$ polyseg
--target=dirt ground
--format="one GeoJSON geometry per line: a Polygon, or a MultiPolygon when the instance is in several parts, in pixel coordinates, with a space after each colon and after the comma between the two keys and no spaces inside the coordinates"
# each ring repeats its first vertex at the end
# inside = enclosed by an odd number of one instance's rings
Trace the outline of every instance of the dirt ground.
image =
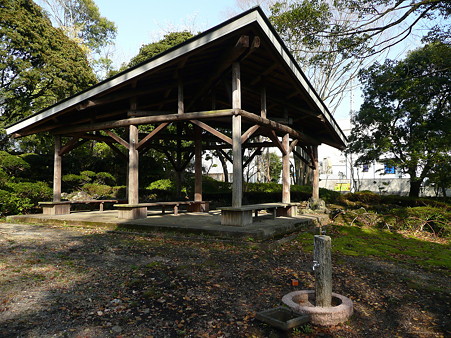
{"type": "Polygon", "coordinates": [[[104,230],[0,223],[0,337],[7,337],[286,337],[442,337],[451,336],[450,317],[451,301],[449,280],[445,273],[427,271],[408,264],[387,262],[374,259],[334,255],[333,291],[349,297],[354,301],[354,315],[345,323],[334,327],[324,328],[306,325],[285,334],[255,319],[255,312],[280,306],[282,296],[293,290],[314,288],[311,254],[305,254],[296,240],[285,242],[241,243],[196,237],[184,238],[179,235],[156,234],[151,236],[114,233],[104,230]],[[299,279],[299,286],[291,287],[291,279],[299,279]]]}

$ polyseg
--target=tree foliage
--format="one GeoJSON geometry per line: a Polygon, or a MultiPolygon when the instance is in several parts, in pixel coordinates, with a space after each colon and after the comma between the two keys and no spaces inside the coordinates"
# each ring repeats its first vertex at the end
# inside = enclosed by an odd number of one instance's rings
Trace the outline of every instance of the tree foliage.
{"type": "Polygon", "coordinates": [[[153,57],[195,36],[190,32],[186,31],[180,32],[172,32],[165,35],[160,41],[142,45],[138,54],[129,61],[127,67],[132,67],[153,57]]]}
{"type": "Polygon", "coordinates": [[[358,36],[341,36],[333,34],[325,35],[319,32],[331,31],[338,32],[343,31],[352,26],[356,17],[353,13],[339,12],[328,0],[304,0],[300,1],[277,2],[271,8],[271,20],[276,29],[287,44],[293,55],[297,60],[321,98],[327,102],[332,111],[340,104],[346,92],[352,87],[352,82],[356,77],[359,69],[373,61],[352,57],[356,54],[360,55],[367,52],[370,47],[358,36]]]}
{"type": "Polygon", "coordinates": [[[387,60],[382,64],[377,63],[361,73],[360,77],[364,87],[364,102],[360,110],[352,119],[353,124],[349,151],[360,154],[357,163],[362,164],[375,160],[381,160],[409,174],[411,183],[410,196],[418,196],[421,184],[431,171],[435,163],[444,158],[448,163],[451,159],[451,118],[450,112],[451,96],[451,45],[435,42],[412,52],[402,61],[387,60]]]}
{"type": "Polygon", "coordinates": [[[98,7],[93,0],[36,0],[44,8],[47,15],[52,21],[56,27],[62,29],[65,34],[82,48],[88,56],[91,66],[99,74],[99,78],[103,78],[111,68],[112,62],[108,48],[113,45],[117,33],[117,29],[114,23],[101,15],[98,7]]]}
{"type": "Polygon", "coordinates": [[[95,77],[82,50],[72,41],[68,39],[60,29],[54,28],[38,6],[29,0],[4,0],[0,6],[0,113],[1,125],[14,122],[73,94],[95,83],[95,77]]]}
{"type": "Polygon", "coordinates": [[[399,1],[390,0],[287,0],[277,2],[272,6],[270,19],[306,73],[321,98],[327,102],[333,112],[348,91],[353,88],[353,79],[357,77],[358,70],[365,68],[385,52],[389,52],[391,47],[402,42],[415,31],[421,34],[426,31],[425,40],[449,42],[450,30],[449,18],[451,7],[449,1],[429,0],[399,1]]]}
{"type": "Polygon", "coordinates": [[[117,30],[113,22],[100,15],[99,9],[93,0],[39,0],[49,9],[48,14],[50,18],[54,20],[59,27],[65,32],[67,36],[94,51],[98,51],[100,48],[112,43],[115,38],[117,30]]]}

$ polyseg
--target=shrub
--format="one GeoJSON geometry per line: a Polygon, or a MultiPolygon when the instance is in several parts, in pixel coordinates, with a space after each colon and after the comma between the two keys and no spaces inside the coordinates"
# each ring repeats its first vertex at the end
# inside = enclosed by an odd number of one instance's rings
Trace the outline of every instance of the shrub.
{"type": "Polygon", "coordinates": [[[116,181],[115,177],[111,174],[107,172],[100,172],[95,175],[95,183],[103,184],[108,185],[113,185],[117,182],[116,181]]]}
{"type": "Polygon", "coordinates": [[[80,175],[84,177],[88,182],[92,181],[96,176],[96,173],[92,171],[87,170],[85,171],[80,172],[80,175]]]}
{"type": "Polygon", "coordinates": [[[169,179],[162,179],[155,181],[150,184],[149,185],[146,189],[151,190],[173,191],[175,190],[175,184],[169,179]]]}
{"type": "Polygon", "coordinates": [[[86,183],[86,184],[82,186],[81,190],[87,193],[93,197],[94,198],[108,198],[113,197],[113,188],[107,185],[100,184],[96,183],[86,183]]]}
{"type": "Polygon", "coordinates": [[[116,186],[112,187],[112,193],[115,198],[120,199],[125,199],[126,195],[126,186],[116,186]]]}
{"type": "Polygon", "coordinates": [[[0,213],[3,215],[9,215],[22,213],[29,210],[33,207],[33,203],[27,198],[23,198],[12,192],[7,191],[3,190],[0,190],[0,213]]]}
{"type": "Polygon", "coordinates": [[[1,188],[5,186],[6,186],[6,184],[9,178],[8,174],[2,169],[0,167],[0,188],[1,188]]]}
{"type": "Polygon", "coordinates": [[[386,218],[386,223],[392,226],[396,229],[403,229],[417,231],[429,231],[441,236],[448,236],[451,232],[451,212],[442,208],[428,207],[415,207],[409,208],[397,208],[392,210],[391,215],[386,218]]]}
{"type": "Polygon", "coordinates": [[[65,188],[71,191],[79,189],[82,185],[89,182],[89,181],[90,180],[86,181],[86,175],[85,177],[81,175],[71,174],[65,174],[67,175],[63,175],[62,180],[65,184],[65,188]]]}
{"type": "Polygon", "coordinates": [[[43,201],[50,200],[52,197],[53,192],[51,188],[47,184],[43,182],[21,182],[19,183],[8,183],[7,185],[10,190],[16,195],[21,198],[28,199],[32,204],[37,205],[39,201],[43,201]]]}
{"type": "Polygon", "coordinates": [[[231,183],[227,183],[222,181],[218,181],[208,176],[203,176],[202,180],[203,192],[206,193],[226,193],[231,191],[231,183]]]}
{"type": "Polygon", "coordinates": [[[15,176],[19,174],[21,172],[25,170],[30,168],[30,165],[24,160],[18,156],[7,153],[9,152],[4,151],[0,151],[0,168],[2,168],[7,174],[11,176],[15,176]]]}

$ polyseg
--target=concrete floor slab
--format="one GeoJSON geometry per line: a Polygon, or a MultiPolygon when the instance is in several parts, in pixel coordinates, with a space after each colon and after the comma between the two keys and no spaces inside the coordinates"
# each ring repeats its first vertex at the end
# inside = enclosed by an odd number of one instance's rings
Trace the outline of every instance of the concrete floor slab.
{"type": "Polygon", "coordinates": [[[269,215],[261,215],[250,225],[244,227],[226,226],[221,225],[220,210],[214,210],[207,213],[193,212],[194,213],[184,212],[178,215],[166,214],[156,211],[148,211],[147,219],[123,220],[117,218],[117,210],[107,210],[105,211],[88,211],[74,212],[64,215],[49,215],[37,214],[8,216],[7,221],[12,222],[18,222],[75,226],[96,226],[105,227],[111,230],[133,229],[145,232],[162,232],[166,231],[180,233],[214,236],[220,238],[241,238],[246,239],[250,238],[259,240],[285,236],[314,226],[317,217],[305,215],[293,217],[278,217],[274,219],[269,215]]]}

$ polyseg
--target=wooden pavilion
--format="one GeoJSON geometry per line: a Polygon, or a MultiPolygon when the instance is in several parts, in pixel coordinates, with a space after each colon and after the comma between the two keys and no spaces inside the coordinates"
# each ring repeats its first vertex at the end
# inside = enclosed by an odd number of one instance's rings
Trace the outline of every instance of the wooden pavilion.
{"type": "MultiPolygon", "coordinates": [[[[289,159],[292,153],[313,168],[313,199],[319,199],[318,145],[324,143],[340,149],[345,149],[346,139],[343,133],[260,8],[255,7],[165,52],[8,127],[6,133],[15,138],[45,132],[53,134],[55,139],[53,200],[56,206],[61,200],[62,156],[90,139],[104,142],[128,162],[127,196],[129,206],[139,206],[138,187],[138,169],[139,155],[150,149],[164,150],[169,137],[172,141],[175,136],[167,133],[167,125],[174,124],[177,130],[177,156],[169,159],[177,172],[182,172],[194,156],[195,168],[195,187],[194,201],[202,202],[202,151],[212,149],[220,150],[233,165],[232,207],[242,208],[242,191],[243,169],[250,161],[243,162],[243,149],[252,149],[251,159],[267,147],[276,147],[281,151],[283,164],[282,179],[283,184],[282,203],[290,203],[289,159]],[[144,134],[138,129],[142,125],[154,125],[153,131],[144,134]],[[194,141],[194,147],[182,147],[182,140],[194,141]],[[118,148],[117,143],[128,149],[128,156],[118,148]],[[120,137],[121,129],[127,129],[128,137],[120,137]],[[232,149],[232,158],[225,153],[225,149],[232,149]],[[261,142],[262,136],[269,141],[261,142]]],[[[132,217],[141,217],[135,213],[132,217]]]]}

